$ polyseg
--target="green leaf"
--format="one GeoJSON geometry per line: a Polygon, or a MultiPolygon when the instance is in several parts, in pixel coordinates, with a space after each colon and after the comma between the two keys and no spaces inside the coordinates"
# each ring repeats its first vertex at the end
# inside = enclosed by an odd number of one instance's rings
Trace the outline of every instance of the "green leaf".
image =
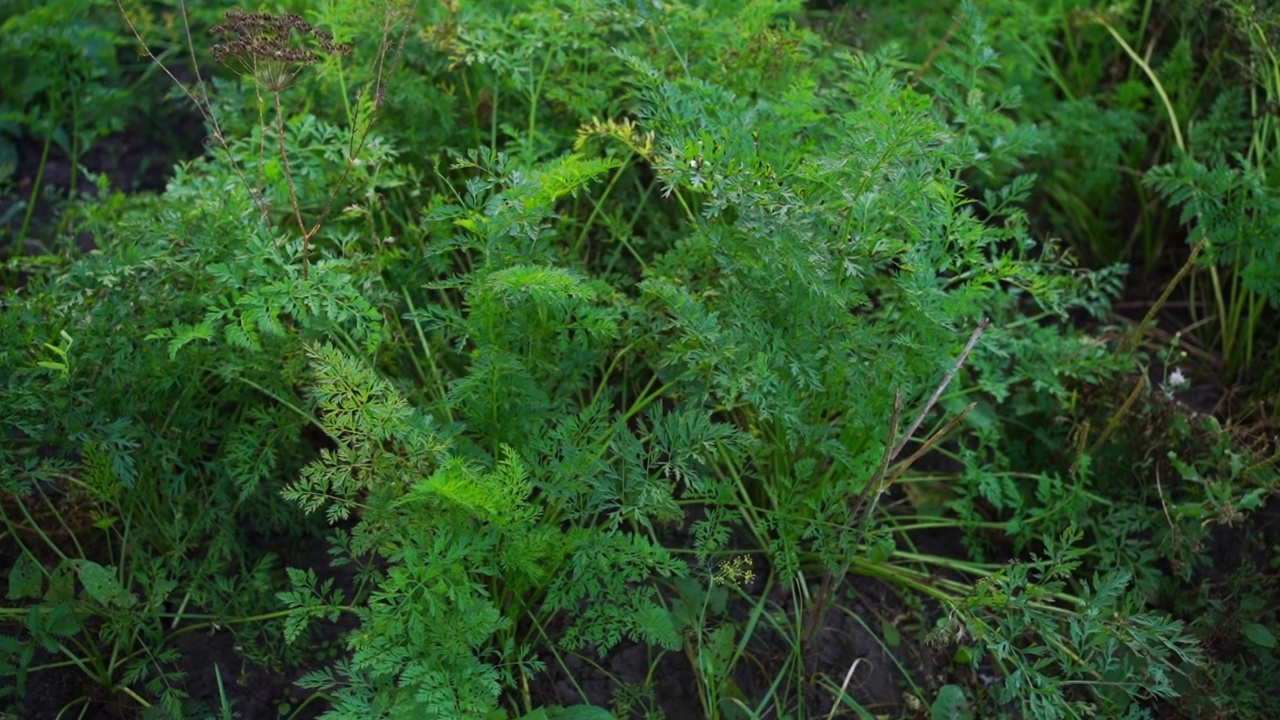
{"type": "Polygon", "coordinates": [[[34,559],[26,553],[22,553],[18,557],[11,570],[7,597],[10,601],[26,598],[38,598],[41,590],[41,581],[40,568],[34,559]]]}
{"type": "Polygon", "coordinates": [[[881,619],[882,636],[886,644],[892,647],[898,647],[901,643],[901,636],[897,629],[893,626],[891,622],[886,619],[881,619]]]}
{"type": "Polygon", "coordinates": [[[967,700],[962,689],[955,685],[948,684],[940,688],[931,708],[930,720],[970,720],[973,716],[969,709],[967,700]]]}
{"type": "Polygon", "coordinates": [[[57,645],[52,639],[56,637],[68,637],[84,630],[70,604],[61,602],[39,606],[32,605],[28,610],[26,628],[33,637],[39,638],[45,649],[51,652],[57,652],[57,645]]]}
{"type": "Polygon", "coordinates": [[[78,575],[87,593],[96,600],[106,605],[124,608],[131,607],[137,603],[137,598],[131,593],[126,590],[116,577],[114,567],[105,567],[90,561],[86,561],[78,567],[78,575]]]}
{"type": "Polygon", "coordinates": [[[672,614],[656,604],[646,603],[636,614],[636,619],[645,641],[669,650],[674,650],[680,647],[682,638],[672,614]]]}
{"type": "Polygon", "coordinates": [[[1275,647],[1276,643],[1276,639],[1273,633],[1264,625],[1257,623],[1248,623],[1243,627],[1245,636],[1254,644],[1264,648],[1270,649],[1275,647]]]}
{"type": "Polygon", "coordinates": [[[168,352],[170,360],[174,360],[182,347],[196,340],[211,340],[213,336],[213,328],[208,318],[198,324],[190,326],[183,326],[176,328],[174,335],[168,345],[168,352]]]}

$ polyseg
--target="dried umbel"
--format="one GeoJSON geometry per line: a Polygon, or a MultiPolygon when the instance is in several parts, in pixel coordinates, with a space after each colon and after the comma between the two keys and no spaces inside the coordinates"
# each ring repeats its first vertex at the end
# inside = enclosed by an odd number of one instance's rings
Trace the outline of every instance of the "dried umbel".
{"type": "Polygon", "coordinates": [[[346,55],[352,50],[348,44],[334,42],[331,33],[315,27],[297,14],[289,13],[246,12],[234,10],[225,14],[224,21],[209,30],[213,36],[227,38],[213,47],[210,52],[214,59],[255,79],[271,92],[281,92],[305,66],[317,64],[326,55],[346,55]]]}

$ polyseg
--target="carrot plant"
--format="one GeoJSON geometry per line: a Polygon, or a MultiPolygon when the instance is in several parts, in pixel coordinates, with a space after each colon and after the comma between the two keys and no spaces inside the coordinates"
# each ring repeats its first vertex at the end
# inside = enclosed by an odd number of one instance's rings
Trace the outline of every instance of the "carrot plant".
{"type": "MultiPolygon", "coordinates": [[[[357,3],[332,3],[316,16],[236,11],[212,28],[233,75],[182,86],[209,124],[210,154],[178,169],[165,195],[98,211],[99,250],[8,296],[0,330],[7,339],[0,416],[13,477],[5,527],[23,542],[12,617],[102,616],[134,629],[121,646],[96,646],[83,638],[91,624],[13,629],[0,647],[25,683],[42,667],[18,639],[77,637],[76,658],[145,654],[185,628],[249,628],[294,653],[328,623],[348,628],[342,657],[306,671],[298,683],[332,718],[607,717],[608,698],[550,696],[541,679],[627,645],[684,661],[705,717],[811,716],[860,706],[856,694],[815,661],[828,616],[845,612],[849,577],[873,578],[932,605],[935,641],[1000,686],[986,699],[912,680],[913,690],[937,707],[1017,708],[1031,718],[1118,715],[1178,692],[1170,678],[1192,671],[1200,657],[1179,623],[1146,609],[1121,569],[1082,563],[1077,511],[1057,502],[1089,492],[1078,474],[1045,475],[1034,492],[1012,474],[984,473],[983,459],[1032,453],[1011,443],[1019,413],[1068,407],[1075,389],[1118,377],[1133,359],[1071,329],[1069,312],[1103,315],[1117,288],[1116,273],[1082,271],[1058,245],[1037,239],[1024,206],[1037,179],[1020,171],[1044,138],[1012,117],[1023,99],[1015,88],[999,91],[1001,69],[978,8],[966,3],[949,46],[922,73],[906,75],[895,52],[849,52],[796,25],[801,3],[385,3],[378,24],[362,25],[357,3]],[[930,459],[959,456],[983,499],[1029,509],[1012,551],[1026,566],[929,556],[914,549],[900,509],[930,459]],[[328,547],[333,566],[286,562],[252,544],[255,531],[328,547]],[[89,503],[106,527],[47,526],[31,507],[75,508],[89,503]],[[89,595],[49,595],[63,568],[92,568],[89,595]],[[751,670],[779,637],[786,649],[762,677],[751,670]],[[151,576],[182,586],[183,597],[147,590],[151,576]],[[34,521],[40,543],[24,537],[18,518],[34,521]],[[98,532],[110,539],[105,548],[76,541],[98,532]]],[[[140,671],[93,676],[110,689],[174,715],[198,711],[147,698],[138,681],[174,678],[166,655],[140,671]]],[[[968,530],[982,522],[976,505],[952,504],[951,527],[968,530]]]]}
{"type": "Polygon", "coordinates": [[[1257,183],[1272,174],[1274,129],[1267,107],[1275,93],[1275,14],[1257,3],[1208,1],[1183,6],[1151,0],[1124,6],[1089,3],[992,3],[987,5],[1008,77],[1029,100],[1016,112],[1023,121],[1036,124],[1045,142],[1029,166],[1037,172],[1035,224],[1070,244],[1089,266],[1131,262],[1144,279],[1183,262],[1191,252],[1182,246],[1206,240],[1208,251],[1197,255],[1197,267],[1177,296],[1186,293],[1184,333],[1202,351],[1203,374],[1225,386],[1238,382],[1259,388],[1257,400],[1265,406],[1275,371],[1271,352],[1278,340],[1259,320],[1276,301],[1268,279],[1274,276],[1274,258],[1263,241],[1266,231],[1245,238],[1229,229],[1206,228],[1196,219],[1204,213],[1188,204],[1190,193],[1208,199],[1228,218],[1266,218],[1274,183],[1257,183]]]}

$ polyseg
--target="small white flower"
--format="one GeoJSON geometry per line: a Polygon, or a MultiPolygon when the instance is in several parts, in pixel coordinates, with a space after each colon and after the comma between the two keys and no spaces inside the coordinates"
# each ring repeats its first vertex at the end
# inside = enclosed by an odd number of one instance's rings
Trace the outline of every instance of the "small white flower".
{"type": "Polygon", "coordinates": [[[1183,389],[1189,385],[1189,380],[1179,367],[1175,367],[1169,374],[1166,381],[1162,385],[1162,392],[1168,397],[1172,397],[1173,394],[1183,389]]]}

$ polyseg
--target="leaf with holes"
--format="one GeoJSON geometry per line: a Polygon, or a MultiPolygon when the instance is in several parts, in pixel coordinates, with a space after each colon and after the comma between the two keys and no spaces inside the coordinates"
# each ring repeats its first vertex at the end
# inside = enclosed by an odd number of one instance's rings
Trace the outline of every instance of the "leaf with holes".
{"type": "Polygon", "coordinates": [[[105,605],[123,608],[133,607],[137,602],[137,598],[120,583],[116,576],[114,567],[104,567],[91,561],[86,561],[77,568],[79,577],[86,591],[92,598],[105,605]]]}

